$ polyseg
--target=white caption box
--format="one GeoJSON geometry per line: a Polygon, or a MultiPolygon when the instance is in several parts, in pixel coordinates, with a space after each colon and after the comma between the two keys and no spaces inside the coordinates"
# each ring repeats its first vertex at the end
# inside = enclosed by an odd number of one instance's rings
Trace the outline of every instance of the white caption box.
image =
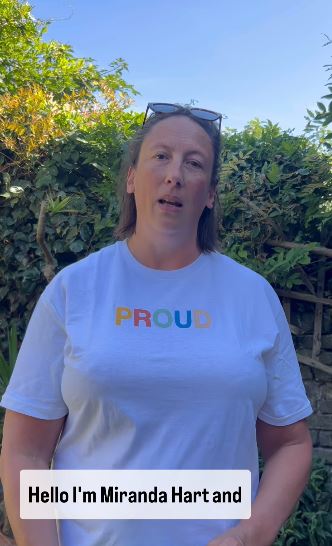
{"type": "Polygon", "coordinates": [[[22,470],[20,474],[20,515],[22,519],[248,519],[251,514],[251,473],[247,470],[90,470],[22,470]]]}

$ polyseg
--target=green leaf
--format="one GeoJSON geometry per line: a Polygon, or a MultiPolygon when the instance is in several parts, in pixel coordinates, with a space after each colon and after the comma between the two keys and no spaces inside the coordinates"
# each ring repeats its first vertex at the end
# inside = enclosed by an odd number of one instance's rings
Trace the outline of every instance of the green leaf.
{"type": "Polygon", "coordinates": [[[67,196],[62,198],[58,196],[55,200],[51,197],[48,198],[48,211],[52,214],[58,214],[62,212],[66,212],[68,210],[67,208],[70,204],[72,199],[71,196],[67,196]]]}
{"type": "Polygon", "coordinates": [[[91,236],[91,233],[88,225],[85,224],[80,227],[80,231],[79,231],[81,239],[85,242],[88,241],[91,236]]]}
{"type": "Polygon", "coordinates": [[[258,225],[254,227],[251,233],[252,237],[253,238],[259,237],[257,236],[259,235],[261,230],[260,225],[258,225]]]}
{"type": "Polygon", "coordinates": [[[271,183],[273,184],[277,184],[279,182],[281,174],[280,168],[278,164],[276,163],[271,163],[269,167],[266,172],[266,175],[271,183]]]}
{"type": "Polygon", "coordinates": [[[11,179],[10,174],[6,172],[1,176],[3,176],[3,180],[6,186],[6,188],[10,185],[11,179]]]}
{"type": "Polygon", "coordinates": [[[322,126],[324,127],[330,124],[331,122],[332,124],[332,113],[328,113],[330,114],[326,114],[325,120],[323,121],[322,126]]]}
{"type": "Polygon", "coordinates": [[[319,108],[322,112],[326,112],[326,108],[324,104],[321,102],[317,102],[317,104],[319,108]]]}
{"type": "Polygon", "coordinates": [[[52,185],[53,179],[54,181],[53,176],[47,173],[42,173],[41,175],[36,177],[36,181],[35,184],[37,188],[47,187],[52,185]]]}
{"type": "Polygon", "coordinates": [[[276,217],[277,217],[281,215],[281,211],[275,210],[269,213],[269,217],[273,218],[276,217]]]}
{"type": "Polygon", "coordinates": [[[90,164],[95,167],[97,169],[106,174],[109,174],[110,170],[108,166],[97,164],[99,163],[93,162],[90,164]]]}
{"type": "Polygon", "coordinates": [[[74,150],[71,155],[71,158],[74,163],[77,163],[79,159],[80,156],[79,151],[75,150],[74,150]]]}
{"type": "Polygon", "coordinates": [[[16,186],[11,186],[9,189],[9,191],[10,193],[18,195],[23,193],[24,191],[22,187],[16,186]]]}
{"type": "Polygon", "coordinates": [[[239,257],[246,259],[248,256],[248,254],[246,250],[244,249],[239,249],[238,254],[239,257]]]}
{"type": "Polygon", "coordinates": [[[3,298],[9,293],[9,287],[7,286],[3,286],[5,287],[0,287],[0,301],[4,299],[3,298]]]}
{"type": "Polygon", "coordinates": [[[77,253],[81,252],[83,250],[85,246],[83,241],[79,239],[77,239],[70,244],[69,247],[72,252],[77,253]]]}

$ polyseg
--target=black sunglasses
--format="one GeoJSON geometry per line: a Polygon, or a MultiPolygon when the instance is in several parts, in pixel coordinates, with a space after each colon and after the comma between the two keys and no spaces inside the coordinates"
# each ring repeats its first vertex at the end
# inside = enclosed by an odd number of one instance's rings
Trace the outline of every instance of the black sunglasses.
{"type": "Polygon", "coordinates": [[[148,111],[150,110],[157,114],[166,114],[170,113],[175,112],[184,108],[190,111],[193,116],[199,119],[206,121],[214,122],[219,121],[219,133],[221,128],[222,115],[216,112],[204,109],[192,107],[184,107],[180,105],[168,103],[148,103],[146,110],[144,119],[143,124],[144,125],[147,119],[148,111]]]}

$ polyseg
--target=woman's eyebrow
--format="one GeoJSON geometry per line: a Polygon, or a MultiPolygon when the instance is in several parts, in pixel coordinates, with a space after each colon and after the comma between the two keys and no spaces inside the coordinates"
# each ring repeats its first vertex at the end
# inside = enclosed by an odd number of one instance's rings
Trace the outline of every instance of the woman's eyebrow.
{"type": "MultiPolygon", "coordinates": [[[[161,142],[159,143],[153,144],[151,147],[152,150],[160,148],[163,148],[169,151],[171,151],[174,149],[173,147],[161,142]]],[[[205,159],[206,158],[206,154],[204,154],[204,152],[198,149],[191,149],[193,150],[188,150],[186,153],[186,155],[194,154],[198,154],[205,159]]]]}

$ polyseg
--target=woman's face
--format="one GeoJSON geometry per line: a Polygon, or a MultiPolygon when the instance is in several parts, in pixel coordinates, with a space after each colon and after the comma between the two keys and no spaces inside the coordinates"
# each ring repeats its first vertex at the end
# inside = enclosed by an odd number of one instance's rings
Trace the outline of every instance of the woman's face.
{"type": "Polygon", "coordinates": [[[209,137],[202,127],[186,116],[177,116],[169,117],[155,124],[144,139],[136,167],[129,168],[127,183],[127,193],[134,193],[137,211],[137,230],[144,226],[152,229],[174,231],[180,233],[184,236],[196,237],[199,219],[205,207],[213,208],[215,191],[210,185],[214,155],[212,143],[209,137]]]}

